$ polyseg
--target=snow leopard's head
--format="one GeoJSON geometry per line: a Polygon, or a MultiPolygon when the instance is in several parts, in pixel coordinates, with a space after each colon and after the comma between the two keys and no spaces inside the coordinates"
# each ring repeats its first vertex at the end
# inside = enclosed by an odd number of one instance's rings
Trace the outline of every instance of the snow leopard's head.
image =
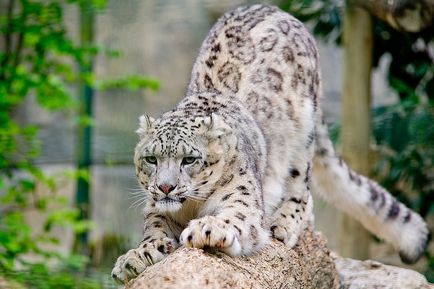
{"type": "Polygon", "coordinates": [[[139,128],[136,132],[140,135],[140,140],[136,147],[134,159],[138,181],[144,190],[148,200],[148,204],[163,212],[174,212],[179,210],[185,202],[201,202],[207,199],[212,192],[213,187],[223,173],[223,167],[228,154],[231,150],[231,129],[218,115],[214,114],[193,117],[177,111],[172,111],[155,120],[145,115],[140,118],[139,128]]]}

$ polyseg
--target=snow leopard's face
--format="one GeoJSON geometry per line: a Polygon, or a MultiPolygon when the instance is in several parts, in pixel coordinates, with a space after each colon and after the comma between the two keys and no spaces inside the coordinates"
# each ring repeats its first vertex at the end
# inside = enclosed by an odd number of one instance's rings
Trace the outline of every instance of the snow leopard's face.
{"type": "Polygon", "coordinates": [[[218,149],[221,138],[215,134],[222,130],[217,127],[215,121],[222,122],[215,116],[194,118],[182,117],[163,117],[155,121],[145,116],[140,119],[140,127],[137,131],[142,138],[136,147],[135,156],[136,173],[139,181],[144,190],[150,204],[154,204],[157,209],[164,212],[171,211],[179,211],[185,201],[204,201],[208,196],[213,184],[217,181],[220,174],[214,172],[220,161],[221,149],[218,149]]]}

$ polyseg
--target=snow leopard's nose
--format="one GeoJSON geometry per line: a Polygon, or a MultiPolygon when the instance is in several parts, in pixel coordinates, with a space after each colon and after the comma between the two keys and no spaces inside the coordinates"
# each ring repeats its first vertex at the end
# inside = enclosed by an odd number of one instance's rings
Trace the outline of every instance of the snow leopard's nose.
{"type": "Polygon", "coordinates": [[[175,189],[176,185],[174,186],[170,184],[162,184],[157,187],[161,190],[161,191],[167,195],[168,194],[175,189]]]}

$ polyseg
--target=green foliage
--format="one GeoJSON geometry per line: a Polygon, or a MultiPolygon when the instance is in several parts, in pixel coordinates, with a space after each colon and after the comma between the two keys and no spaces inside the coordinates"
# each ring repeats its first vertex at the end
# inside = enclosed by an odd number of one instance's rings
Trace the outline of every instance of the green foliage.
{"type": "MultiPolygon", "coordinates": [[[[14,118],[15,112],[29,97],[33,97],[39,106],[49,111],[69,111],[69,115],[76,116],[78,125],[88,126],[93,123],[89,117],[78,116],[77,112],[80,104],[71,92],[70,87],[79,83],[95,88],[120,88],[133,90],[147,88],[154,90],[158,89],[158,82],[150,78],[134,75],[119,79],[102,82],[95,79],[94,75],[85,69],[79,70],[77,66],[86,67],[98,53],[105,52],[108,57],[118,57],[120,53],[92,45],[81,45],[71,39],[64,23],[64,8],[71,5],[96,11],[105,7],[105,0],[67,0],[7,0],[2,3],[4,9],[0,10],[0,34],[2,46],[0,52],[0,272],[7,277],[33,288],[100,288],[88,279],[77,278],[77,272],[84,269],[87,261],[81,256],[63,257],[53,249],[60,241],[52,235],[52,230],[57,227],[66,227],[78,233],[91,229],[89,221],[81,220],[79,210],[68,206],[67,200],[56,193],[57,185],[54,179],[44,174],[34,161],[39,156],[42,143],[38,138],[39,128],[35,125],[24,123],[14,118]],[[24,212],[33,211],[45,216],[40,228],[35,228],[29,224],[24,212]],[[48,260],[57,266],[55,271],[47,264],[48,260]]],[[[79,170],[71,174],[76,177],[89,178],[86,174],[79,170]]]]}
{"type": "Polygon", "coordinates": [[[50,289],[54,288],[59,289],[98,289],[102,286],[97,282],[77,272],[83,268],[88,261],[74,256],[68,259],[63,259],[57,266],[59,269],[54,270],[50,269],[45,265],[41,263],[36,263],[31,266],[27,266],[27,270],[23,271],[7,271],[4,275],[5,278],[24,284],[27,288],[50,289]]]}
{"type": "Polygon", "coordinates": [[[113,80],[102,81],[97,84],[96,83],[96,87],[101,90],[114,89],[118,89],[120,88],[130,90],[136,90],[142,87],[146,87],[150,89],[155,91],[159,89],[159,84],[158,80],[150,78],[144,78],[136,75],[132,75],[124,78],[113,80]]]}
{"type": "Polygon", "coordinates": [[[434,59],[429,47],[433,45],[434,41],[434,26],[424,30],[419,33],[403,33],[395,30],[383,22],[376,20],[374,27],[374,43],[373,64],[378,65],[380,59],[385,55],[389,55],[391,60],[388,69],[388,78],[389,84],[398,94],[401,100],[412,99],[415,103],[419,97],[427,97],[434,101],[434,59]]]}
{"type": "Polygon", "coordinates": [[[375,169],[376,175],[381,176],[381,180],[383,185],[387,187],[391,192],[425,217],[430,213],[434,213],[434,187],[432,181],[434,177],[434,105],[431,103],[421,103],[410,101],[404,101],[399,104],[387,107],[381,107],[374,110],[374,136],[381,149],[381,157],[375,169]],[[381,175],[384,171],[388,172],[386,176],[381,175]]]}

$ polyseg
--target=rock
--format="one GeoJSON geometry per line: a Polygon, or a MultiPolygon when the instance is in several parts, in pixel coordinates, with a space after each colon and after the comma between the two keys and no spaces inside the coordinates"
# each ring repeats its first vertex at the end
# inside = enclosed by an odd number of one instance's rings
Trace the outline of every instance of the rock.
{"type": "Polygon", "coordinates": [[[287,288],[299,289],[304,288],[329,289],[338,288],[339,282],[336,270],[325,240],[320,234],[309,231],[305,231],[301,237],[299,242],[292,250],[288,250],[283,243],[274,240],[263,250],[259,253],[248,257],[230,257],[222,253],[217,252],[212,254],[199,249],[191,248],[181,248],[170,255],[164,260],[148,268],[140,275],[126,286],[127,289],[139,289],[152,288],[167,289],[171,288],[182,289],[193,289],[252,288],[256,289],[287,288]]]}
{"type": "Polygon", "coordinates": [[[370,289],[434,289],[434,286],[428,283],[423,275],[411,270],[386,265],[373,261],[360,261],[339,257],[328,250],[325,239],[320,233],[307,230],[301,236],[299,242],[293,249],[289,249],[282,243],[274,240],[258,254],[246,257],[231,257],[219,252],[210,252],[193,248],[180,248],[170,255],[164,260],[148,268],[140,275],[126,285],[126,289],[222,289],[226,288],[249,289],[370,289]]]}
{"type": "Polygon", "coordinates": [[[341,289],[366,289],[364,288],[374,289],[378,288],[385,289],[432,289],[434,286],[429,284],[423,275],[417,272],[411,270],[383,264],[372,260],[362,261],[336,257],[335,262],[336,268],[339,273],[341,284],[341,289]]]}

